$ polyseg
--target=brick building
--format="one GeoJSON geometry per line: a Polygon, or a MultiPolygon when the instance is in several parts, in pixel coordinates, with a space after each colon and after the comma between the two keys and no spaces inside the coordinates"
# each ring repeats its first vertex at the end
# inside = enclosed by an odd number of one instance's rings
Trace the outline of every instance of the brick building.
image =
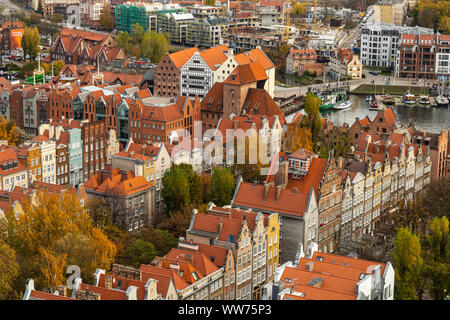
{"type": "Polygon", "coordinates": [[[107,146],[108,132],[106,129],[105,120],[101,120],[82,124],[81,130],[81,136],[83,148],[83,161],[84,181],[86,182],[92,176],[101,170],[104,170],[107,158],[107,146]]]}
{"type": "Polygon", "coordinates": [[[154,193],[154,187],[141,176],[134,176],[133,172],[124,173],[117,169],[106,168],[105,170],[100,170],[90,177],[84,186],[87,193],[90,199],[95,198],[105,199],[112,210],[114,223],[120,227],[131,232],[137,232],[144,227],[153,227],[153,221],[152,208],[154,193]]]}
{"type": "MultiPolygon", "coordinates": [[[[169,143],[169,138],[172,132],[177,130],[184,129],[192,138],[194,131],[194,121],[201,121],[201,107],[199,97],[193,100],[184,96],[178,96],[177,98],[161,97],[152,96],[138,101],[130,106],[129,115],[129,136],[137,143],[145,143],[160,142],[169,143]]],[[[182,136],[186,135],[182,133],[182,136]]]]}

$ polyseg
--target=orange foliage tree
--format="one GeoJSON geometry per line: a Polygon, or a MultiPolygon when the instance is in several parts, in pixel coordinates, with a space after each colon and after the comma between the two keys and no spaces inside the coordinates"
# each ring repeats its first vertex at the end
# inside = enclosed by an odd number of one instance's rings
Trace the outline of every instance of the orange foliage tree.
{"type": "Polygon", "coordinates": [[[16,127],[14,122],[8,120],[2,116],[0,116],[0,140],[7,140],[9,145],[15,145],[15,144],[18,140],[18,135],[16,131],[16,127]]]}
{"type": "Polygon", "coordinates": [[[28,277],[34,278],[36,285],[52,290],[62,283],[65,277],[65,268],[72,264],[80,267],[84,281],[92,279],[92,274],[96,268],[108,269],[113,262],[116,254],[116,247],[99,228],[94,227],[92,218],[80,204],[75,195],[68,192],[60,194],[49,193],[42,190],[38,190],[29,200],[23,201],[22,205],[23,211],[16,214],[10,214],[6,238],[9,245],[15,249],[21,266],[19,283],[22,287],[28,277]]]}

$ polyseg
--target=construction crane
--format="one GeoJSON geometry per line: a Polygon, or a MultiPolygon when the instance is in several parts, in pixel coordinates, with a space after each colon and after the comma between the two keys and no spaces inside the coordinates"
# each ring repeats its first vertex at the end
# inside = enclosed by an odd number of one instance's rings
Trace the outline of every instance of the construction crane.
{"type": "Polygon", "coordinates": [[[316,29],[317,25],[317,0],[314,0],[314,29],[316,29]]]}

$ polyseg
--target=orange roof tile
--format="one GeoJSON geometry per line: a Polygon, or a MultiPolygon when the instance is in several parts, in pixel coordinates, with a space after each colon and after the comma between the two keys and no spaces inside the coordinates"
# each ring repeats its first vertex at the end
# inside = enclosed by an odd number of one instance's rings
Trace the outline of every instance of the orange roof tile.
{"type": "Polygon", "coordinates": [[[240,207],[250,208],[254,210],[259,210],[269,212],[275,212],[283,214],[298,216],[303,216],[309,199],[309,193],[299,191],[295,191],[291,189],[283,188],[280,193],[278,201],[276,199],[276,188],[271,186],[270,186],[266,200],[264,200],[264,185],[253,184],[245,182],[241,182],[234,201],[233,204],[240,207]]]}
{"type": "Polygon", "coordinates": [[[319,194],[319,189],[320,183],[324,175],[328,160],[320,158],[314,157],[311,162],[309,169],[306,175],[305,175],[300,179],[294,179],[290,176],[288,181],[287,188],[291,189],[296,188],[300,191],[308,193],[311,188],[314,188],[316,199],[319,194]]]}
{"type": "Polygon", "coordinates": [[[263,51],[259,48],[257,48],[234,56],[235,59],[239,65],[251,63],[249,62],[258,62],[265,70],[276,67],[263,51]]]}
{"type": "Polygon", "coordinates": [[[177,67],[180,68],[190,59],[195,52],[199,52],[198,48],[197,47],[193,47],[187,49],[178,51],[170,54],[168,56],[177,67]]]}

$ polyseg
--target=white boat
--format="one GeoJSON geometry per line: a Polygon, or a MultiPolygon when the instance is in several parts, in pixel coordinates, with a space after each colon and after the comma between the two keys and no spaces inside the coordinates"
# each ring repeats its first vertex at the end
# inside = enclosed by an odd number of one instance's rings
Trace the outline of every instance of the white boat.
{"type": "Polygon", "coordinates": [[[445,97],[443,95],[439,95],[435,100],[438,107],[441,106],[448,106],[449,102],[449,100],[445,97]]]}
{"type": "Polygon", "coordinates": [[[416,101],[416,99],[414,95],[409,93],[409,91],[402,97],[402,101],[407,104],[414,104],[416,101]]]}
{"type": "Polygon", "coordinates": [[[420,96],[418,102],[423,105],[429,105],[430,103],[429,98],[426,96],[420,96]]]}
{"type": "Polygon", "coordinates": [[[352,106],[352,100],[349,100],[345,101],[334,106],[333,109],[340,110],[346,109],[352,106]]]}

